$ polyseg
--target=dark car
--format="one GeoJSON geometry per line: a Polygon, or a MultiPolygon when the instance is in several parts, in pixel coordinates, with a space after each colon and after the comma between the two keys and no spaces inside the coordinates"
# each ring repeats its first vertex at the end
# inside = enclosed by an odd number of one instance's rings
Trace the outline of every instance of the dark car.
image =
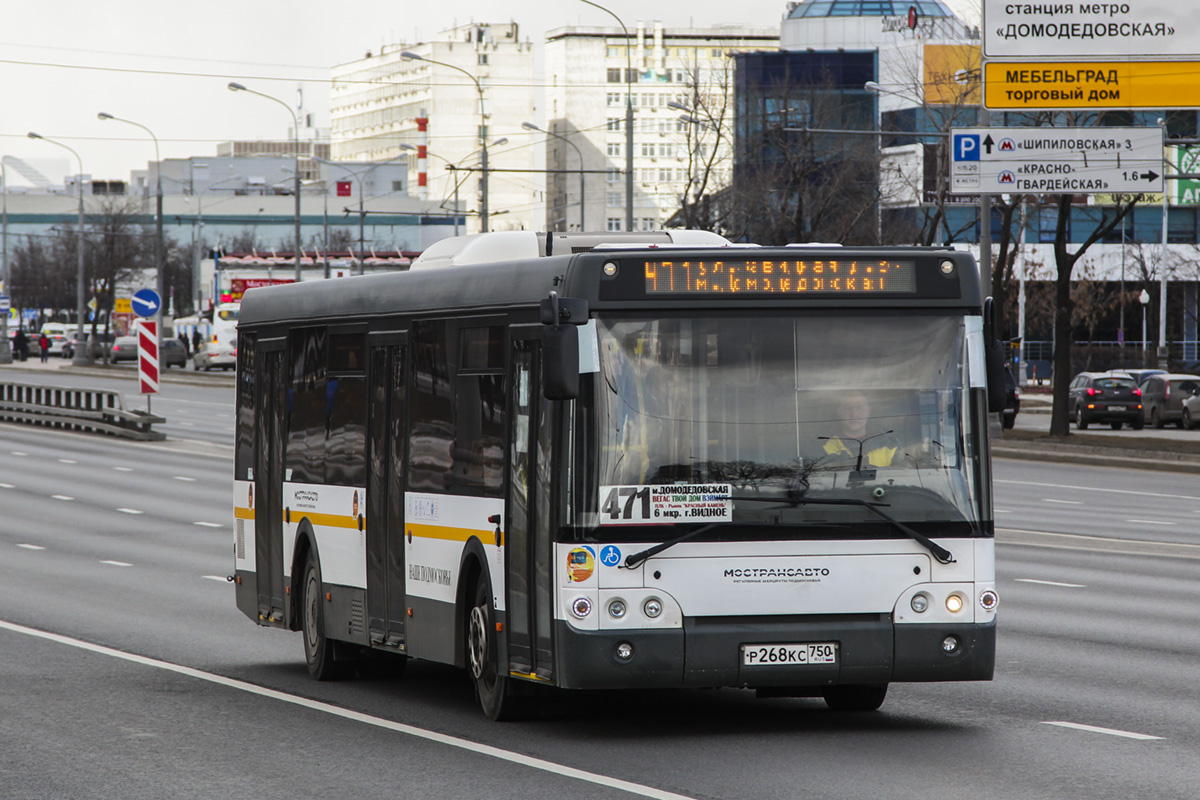
{"type": "MultiPolygon", "coordinates": [[[[168,337],[161,340],[159,362],[161,368],[165,369],[173,366],[186,367],[187,359],[186,351],[181,342],[168,337]]],[[[117,338],[111,347],[111,360],[115,363],[125,361],[136,362],[138,358],[138,336],[123,336],[117,338]]]]}
{"type": "Polygon", "coordinates": [[[1157,374],[1166,374],[1167,370],[1157,369],[1137,368],[1125,369],[1117,368],[1119,369],[1109,370],[1110,374],[1120,373],[1125,374],[1132,378],[1139,387],[1149,376],[1157,374]]]}
{"type": "Polygon", "coordinates": [[[1113,430],[1119,430],[1126,424],[1137,430],[1144,428],[1144,417],[1141,391],[1132,379],[1122,374],[1083,372],[1074,377],[1069,388],[1068,411],[1079,429],[1086,429],[1091,422],[1109,423],[1113,430]]]}
{"type": "Polygon", "coordinates": [[[1006,369],[1005,373],[1006,393],[1006,403],[1001,418],[1002,428],[1011,430],[1014,426],[1016,417],[1020,409],[1020,391],[1015,378],[1011,371],[1006,369]]]}
{"type": "MultiPolygon", "coordinates": [[[[92,359],[99,359],[108,354],[115,339],[115,334],[100,332],[96,334],[96,340],[91,344],[90,353],[92,359]]],[[[80,346],[77,332],[73,332],[68,340],[64,343],[62,352],[64,358],[73,358],[76,351],[80,346]]],[[[85,342],[90,339],[91,333],[86,331],[83,335],[85,342]]]]}
{"type": "Polygon", "coordinates": [[[1168,423],[1173,423],[1180,427],[1185,427],[1183,416],[1184,402],[1200,385],[1200,376],[1191,374],[1158,373],[1145,378],[1140,385],[1145,418],[1154,428],[1161,428],[1168,423]]]}

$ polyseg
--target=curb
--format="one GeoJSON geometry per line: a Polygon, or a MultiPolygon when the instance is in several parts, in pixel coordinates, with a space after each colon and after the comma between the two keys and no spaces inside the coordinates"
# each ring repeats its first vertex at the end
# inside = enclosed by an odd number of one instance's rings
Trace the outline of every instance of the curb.
{"type": "Polygon", "coordinates": [[[1050,462],[1171,472],[1190,474],[1200,474],[1200,456],[1186,454],[1139,450],[1129,450],[1081,445],[1068,445],[1048,443],[1030,444],[1016,442],[992,441],[990,448],[992,457],[1050,462]]]}

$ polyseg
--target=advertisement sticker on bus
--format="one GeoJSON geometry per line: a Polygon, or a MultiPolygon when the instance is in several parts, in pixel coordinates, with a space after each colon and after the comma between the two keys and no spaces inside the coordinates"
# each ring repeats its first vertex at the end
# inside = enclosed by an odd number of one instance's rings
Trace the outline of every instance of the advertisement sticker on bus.
{"type": "Polygon", "coordinates": [[[731,484],[709,484],[699,485],[677,484],[648,485],[600,486],[601,507],[600,522],[605,525],[662,524],[686,522],[727,522],[732,520],[731,484]]]}

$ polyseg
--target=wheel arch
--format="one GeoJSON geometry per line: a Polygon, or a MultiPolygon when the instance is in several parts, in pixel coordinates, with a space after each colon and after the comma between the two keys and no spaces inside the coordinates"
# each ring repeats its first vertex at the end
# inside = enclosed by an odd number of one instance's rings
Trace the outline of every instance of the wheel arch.
{"type": "Polygon", "coordinates": [[[465,643],[468,615],[474,603],[475,584],[481,577],[487,582],[489,594],[493,592],[491,577],[486,567],[487,557],[481,540],[473,536],[468,540],[460,558],[459,579],[455,596],[454,664],[462,669],[467,666],[465,643]]]}
{"type": "Polygon", "coordinates": [[[311,522],[306,518],[300,519],[295,537],[291,563],[287,608],[289,630],[297,631],[301,629],[302,620],[299,605],[302,596],[303,572],[309,552],[316,553],[319,562],[319,553],[311,522]]]}

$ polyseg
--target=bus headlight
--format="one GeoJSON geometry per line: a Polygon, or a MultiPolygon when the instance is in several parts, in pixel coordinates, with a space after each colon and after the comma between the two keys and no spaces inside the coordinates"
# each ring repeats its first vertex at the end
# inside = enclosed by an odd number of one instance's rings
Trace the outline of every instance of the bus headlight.
{"type": "Polygon", "coordinates": [[[579,597],[574,600],[571,606],[571,611],[573,615],[580,619],[586,618],[590,613],[592,609],[592,601],[585,597],[579,597]]]}
{"type": "Polygon", "coordinates": [[[663,609],[661,601],[657,598],[648,598],[643,605],[643,610],[646,616],[650,618],[656,618],[660,616],[663,609]]]}
{"type": "Polygon", "coordinates": [[[959,613],[964,608],[964,600],[962,596],[958,594],[950,594],[946,600],[946,609],[953,614],[959,613]]]}
{"type": "Polygon", "coordinates": [[[625,601],[618,599],[613,599],[608,606],[608,612],[613,619],[620,619],[625,616],[627,609],[625,601]]]}
{"type": "Polygon", "coordinates": [[[913,596],[910,602],[910,605],[913,611],[917,613],[923,613],[928,609],[929,603],[929,596],[923,593],[920,593],[913,596]]]}
{"type": "Polygon", "coordinates": [[[993,590],[989,589],[982,592],[979,597],[979,602],[982,609],[989,612],[994,611],[998,605],[998,594],[993,590]]]}

